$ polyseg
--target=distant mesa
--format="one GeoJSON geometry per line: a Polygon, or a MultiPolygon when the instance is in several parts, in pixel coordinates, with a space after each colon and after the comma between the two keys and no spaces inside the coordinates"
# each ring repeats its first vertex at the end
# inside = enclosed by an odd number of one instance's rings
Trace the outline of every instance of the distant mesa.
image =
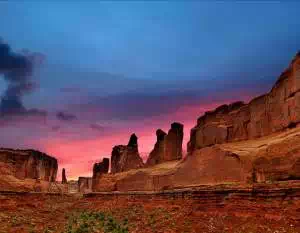
{"type": "Polygon", "coordinates": [[[53,157],[39,151],[33,150],[20,150],[1,148],[0,151],[0,162],[8,165],[12,169],[12,173],[16,177],[20,179],[24,179],[28,178],[33,179],[38,179],[46,181],[54,181],[56,180],[58,165],[57,160],[53,157]]]}
{"type": "Polygon", "coordinates": [[[48,188],[47,184],[50,182],[55,182],[57,174],[58,166],[57,160],[53,157],[41,152],[34,150],[17,150],[13,149],[1,148],[0,151],[0,190],[29,190],[33,191],[44,190],[48,188]]]}

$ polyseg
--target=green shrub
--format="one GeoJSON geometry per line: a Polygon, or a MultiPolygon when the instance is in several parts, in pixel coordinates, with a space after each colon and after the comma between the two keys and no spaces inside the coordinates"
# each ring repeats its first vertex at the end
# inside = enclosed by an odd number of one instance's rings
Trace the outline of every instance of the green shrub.
{"type": "Polygon", "coordinates": [[[82,212],[82,213],[72,216],[69,217],[68,224],[65,229],[65,233],[90,233],[97,232],[102,229],[105,233],[129,233],[127,223],[128,225],[128,220],[126,219],[121,223],[118,222],[113,216],[109,214],[105,214],[104,212],[82,212]]]}

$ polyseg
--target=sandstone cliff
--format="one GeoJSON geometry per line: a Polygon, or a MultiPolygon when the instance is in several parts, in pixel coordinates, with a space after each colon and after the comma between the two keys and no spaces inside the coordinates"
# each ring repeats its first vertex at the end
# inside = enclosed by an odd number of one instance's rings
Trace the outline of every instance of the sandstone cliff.
{"type": "Polygon", "coordinates": [[[114,147],[112,151],[111,162],[111,172],[114,173],[123,172],[132,169],[142,168],[144,165],[138,151],[138,147],[137,136],[133,133],[130,138],[129,142],[127,146],[123,145],[119,145],[114,147]]]}
{"type": "Polygon", "coordinates": [[[22,150],[4,149],[0,149],[0,161],[3,165],[6,164],[10,169],[9,173],[15,176],[16,178],[21,179],[29,178],[34,179],[38,179],[46,181],[55,181],[56,179],[58,165],[56,159],[41,152],[32,150],[22,150]]]}
{"type": "MultiPolygon", "coordinates": [[[[102,176],[95,191],[155,191],[204,185],[226,184],[231,183],[248,184],[267,182],[278,182],[290,180],[300,180],[300,128],[298,124],[300,120],[300,54],[297,54],[288,69],[283,72],[269,93],[253,99],[247,104],[236,102],[229,105],[223,105],[199,118],[196,125],[191,131],[191,136],[188,145],[188,156],[183,160],[160,163],[165,152],[165,143],[167,136],[163,131],[157,131],[157,142],[146,164],[153,166],[147,168],[137,169],[115,174],[109,174],[102,176]]],[[[176,158],[175,149],[166,158],[176,158]]]]}
{"type": "Polygon", "coordinates": [[[212,111],[206,113],[198,119],[197,124],[191,131],[191,137],[188,146],[188,153],[191,154],[198,149],[216,144],[252,139],[268,135],[294,126],[300,122],[300,54],[297,54],[295,58],[287,69],[281,75],[269,93],[255,98],[248,103],[238,102],[228,105],[223,105],[212,111]]]}
{"type": "Polygon", "coordinates": [[[171,126],[171,128],[167,134],[159,128],[156,132],[157,140],[157,141],[147,160],[146,164],[147,166],[151,166],[157,164],[168,161],[176,160],[180,160],[182,157],[182,152],[183,130],[183,125],[175,122],[171,126]]]}
{"type": "MultiPolygon", "coordinates": [[[[109,169],[109,159],[107,158],[103,158],[102,162],[98,163],[95,163],[93,167],[93,173],[92,182],[92,186],[97,186],[100,179],[102,175],[108,173],[109,169]]],[[[83,190],[91,188],[93,188],[89,186],[90,184],[88,179],[82,179],[78,181],[79,183],[79,189],[83,189],[83,190]]]]}
{"type": "Polygon", "coordinates": [[[87,193],[92,192],[92,186],[93,178],[91,177],[79,177],[78,180],[78,192],[83,193],[87,193]]]}
{"type": "Polygon", "coordinates": [[[56,159],[45,154],[41,152],[32,150],[21,150],[5,149],[1,148],[0,151],[0,189],[13,189],[18,187],[22,188],[23,187],[28,186],[28,189],[34,189],[35,186],[42,186],[48,182],[55,182],[56,178],[58,165],[56,159]]]}
{"type": "Polygon", "coordinates": [[[99,185],[93,191],[158,191],[179,188],[184,188],[202,185],[231,184],[238,183],[242,184],[263,183],[270,183],[291,180],[300,180],[300,126],[286,131],[272,134],[268,136],[253,140],[242,141],[215,145],[196,150],[192,156],[188,156],[184,160],[167,162],[156,165],[148,168],[136,169],[120,173],[103,175],[99,181],[99,185]]]}

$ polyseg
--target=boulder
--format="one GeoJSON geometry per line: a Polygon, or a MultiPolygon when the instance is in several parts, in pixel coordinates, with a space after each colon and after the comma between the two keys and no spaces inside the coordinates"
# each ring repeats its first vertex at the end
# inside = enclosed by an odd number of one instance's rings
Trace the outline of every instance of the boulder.
{"type": "Polygon", "coordinates": [[[171,124],[171,128],[168,132],[168,134],[167,134],[159,128],[156,132],[157,140],[153,150],[150,153],[146,163],[147,166],[151,166],[157,164],[168,161],[176,160],[180,160],[182,157],[182,153],[183,131],[183,125],[175,122],[176,123],[171,124]]]}
{"type": "Polygon", "coordinates": [[[132,169],[142,168],[144,165],[138,151],[138,147],[137,136],[134,134],[132,134],[129,141],[128,145],[119,145],[114,147],[112,151],[111,162],[111,172],[114,173],[123,172],[132,169]]]}

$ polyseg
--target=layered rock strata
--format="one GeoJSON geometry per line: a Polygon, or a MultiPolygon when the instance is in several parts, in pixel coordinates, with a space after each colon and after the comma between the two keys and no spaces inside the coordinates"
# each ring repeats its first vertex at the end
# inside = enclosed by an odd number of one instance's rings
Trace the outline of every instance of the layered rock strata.
{"type": "Polygon", "coordinates": [[[300,122],[300,54],[297,54],[295,58],[290,65],[281,75],[269,93],[255,98],[248,103],[238,102],[228,105],[223,105],[212,111],[206,113],[198,119],[197,124],[191,131],[191,136],[188,145],[188,153],[192,154],[195,150],[216,144],[228,143],[229,142],[253,139],[271,134],[287,128],[291,128],[300,122]]]}
{"type": "Polygon", "coordinates": [[[293,180],[300,180],[300,126],[283,132],[277,133],[258,139],[216,145],[196,150],[192,156],[188,156],[184,160],[167,162],[163,163],[147,168],[137,169],[115,174],[109,174],[103,175],[99,181],[99,185],[93,191],[158,191],[204,185],[229,184],[240,183],[238,184],[266,183],[270,183],[293,180]]]}
{"type": "Polygon", "coordinates": [[[150,153],[146,163],[147,166],[151,166],[157,164],[168,161],[179,160],[182,158],[182,153],[183,131],[183,125],[175,122],[171,125],[171,129],[169,130],[167,135],[163,130],[159,129],[156,131],[157,140],[153,150],[150,153]]]}
{"type": "MultiPolygon", "coordinates": [[[[132,170],[120,173],[102,176],[98,186],[93,190],[98,191],[159,191],[203,185],[210,185],[234,183],[244,184],[261,183],[270,183],[296,180],[300,180],[300,128],[298,124],[300,120],[300,54],[297,55],[289,67],[279,78],[269,93],[253,99],[247,104],[240,102],[221,106],[199,118],[196,126],[191,131],[191,136],[188,145],[188,156],[183,160],[160,163],[165,152],[167,135],[161,131],[157,131],[157,142],[146,164],[154,166],[146,168],[132,170]]],[[[172,158],[177,157],[175,148],[166,158],[172,158]]]]}
{"type": "Polygon", "coordinates": [[[12,175],[19,179],[27,179],[25,178],[33,179],[37,179],[45,181],[49,181],[54,182],[56,179],[58,164],[56,159],[44,153],[38,151],[32,150],[21,150],[5,149],[1,148],[0,151],[0,159],[1,167],[6,170],[8,175],[12,175]]]}

